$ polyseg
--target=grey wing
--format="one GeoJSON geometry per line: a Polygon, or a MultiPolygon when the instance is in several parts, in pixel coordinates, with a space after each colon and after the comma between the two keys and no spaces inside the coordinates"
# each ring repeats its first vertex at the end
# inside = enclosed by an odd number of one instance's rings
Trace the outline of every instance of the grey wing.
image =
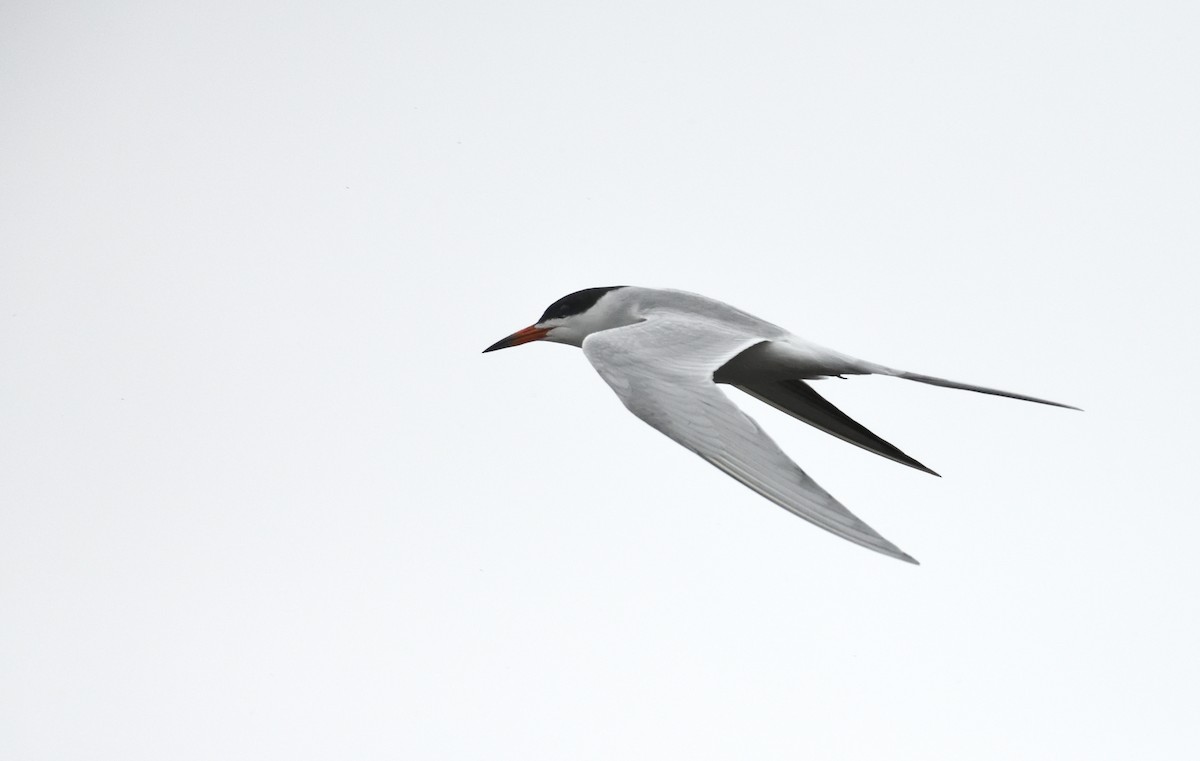
{"type": "Polygon", "coordinates": [[[743,350],[762,339],[717,322],[662,315],[634,325],[592,334],[583,343],[584,354],[629,410],[644,421],[758,493],[800,517],[836,535],[880,553],[913,563],[917,562],[854,515],[799,468],[752,419],[740,410],[717,386],[711,377],[715,369],[743,350]]]}
{"type": "Polygon", "coordinates": [[[938,474],[877,435],[847,415],[819,394],[808,384],[801,380],[773,380],[739,383],[734,386],[746,393],[802,421],[855,445],[894,461],[934,475],[938,474]]]}

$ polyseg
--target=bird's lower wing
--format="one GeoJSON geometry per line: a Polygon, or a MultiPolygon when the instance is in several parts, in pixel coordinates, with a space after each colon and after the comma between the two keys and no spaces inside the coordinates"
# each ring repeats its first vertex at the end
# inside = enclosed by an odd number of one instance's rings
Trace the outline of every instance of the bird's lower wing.
{"type": "Polygon", "coordinates": [[[917,562],[850,512],[804,472],[745,414],[713,383],[713,372],[735,355],[762,339],[744,334],[717,321],[697,320],[691,317],[656,316],[645,322],[592,334],[582,344],[585,355],[630,411],[647,423],[766,498],[831,533],[888,556],[913,563],[917,562]]]}
{"type": "Polygon", "coordinates": [[[897,462],[934,475],[938,474],[858,423],[816,392],[808,383],[800,380],[779,380],[735,384],[740,390],[806,423],[857,446],[897,462]]]}

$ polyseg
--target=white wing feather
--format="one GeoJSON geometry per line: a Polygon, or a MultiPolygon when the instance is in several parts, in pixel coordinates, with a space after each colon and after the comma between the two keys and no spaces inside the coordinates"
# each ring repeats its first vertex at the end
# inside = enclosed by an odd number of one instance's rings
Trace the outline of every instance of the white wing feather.
{"type": "Polygon", "coordinates": [[[744,413],[719,389],[712,377],[714,371],[739,353],[765,339],[718,321],[659,313],[640,323],[591,334],[581,346],[589,361],[633,414],[761,495],[810,522],[838,536],[891,557],[913,563],[917,562],[850,512],[806,474],[744,413]]]}

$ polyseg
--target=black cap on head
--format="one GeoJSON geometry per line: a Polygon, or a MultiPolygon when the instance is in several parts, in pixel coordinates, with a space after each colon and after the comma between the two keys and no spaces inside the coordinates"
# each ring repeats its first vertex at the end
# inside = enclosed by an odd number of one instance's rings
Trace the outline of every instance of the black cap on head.
{"type": "Polygon", "coordinates": [[[561,298],[550,305],[538,321],[539,324],[549,319],[562,318],[580,314],[591,308],[603,296],[609,292],[627,286],[611,286],[584,289],[570,294],[561,298]]]}

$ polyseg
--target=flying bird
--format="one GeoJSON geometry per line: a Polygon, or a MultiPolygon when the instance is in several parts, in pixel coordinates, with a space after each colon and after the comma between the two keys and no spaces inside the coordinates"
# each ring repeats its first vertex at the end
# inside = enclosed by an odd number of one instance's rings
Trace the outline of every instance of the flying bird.
{"type": "Polygon", "coordinates": [[[938,474],[865,428],[818,394],[806,381],[839,376],[876,374],[1072,409],[1077,408],[1039,398],[890,368],[817,345],[766,321],[717,300],[684,291],[616,286],[584,289],[551,303],[537,322],[489,346],[484,353],[541,340],[581,347],[585,356],[631,413],[769,500],[833,534],[886,555],[915,564],[915,560],[854,515],[794,463],[766,433],[719,389],[717,384],[731,385],[810,425],[881,456],[934,475],[938,474]]]}

